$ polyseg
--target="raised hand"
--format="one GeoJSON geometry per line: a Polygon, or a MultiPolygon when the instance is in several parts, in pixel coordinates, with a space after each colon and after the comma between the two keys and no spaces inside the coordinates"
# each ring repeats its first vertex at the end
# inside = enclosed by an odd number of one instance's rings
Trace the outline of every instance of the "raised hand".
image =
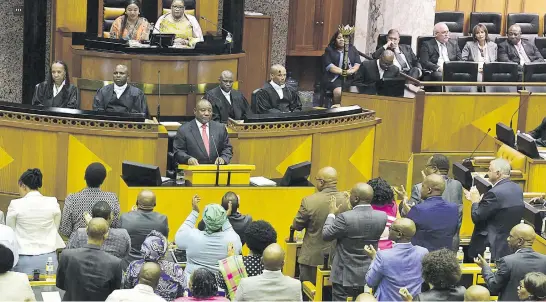
{"type": "Polygon", "coordinates": [[[336,197],[332,195],[330,198],[329,211],[330,215],[331,214],[337,215],[339,212],[339,210],[341,206],[340,204],[338,207],[336,197]]]}
{"type": "Polygon", "coordinates": [[[198,205],[201,199],[197,194],[193,196],[192,201],[192,209],[197,212],[199,213],[200,211],[199,209],[199,205],[198,205]]]}

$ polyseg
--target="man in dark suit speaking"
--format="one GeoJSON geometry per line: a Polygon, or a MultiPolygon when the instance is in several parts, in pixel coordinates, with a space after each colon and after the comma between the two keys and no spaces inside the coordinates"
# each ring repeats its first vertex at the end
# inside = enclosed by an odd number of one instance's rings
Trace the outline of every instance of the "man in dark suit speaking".
{"type": "Polygon", "coordinates": [[[178,130],[173,145],[175,158],[178,163],[191,165],[208,164],[229,164],[232,157],[232,147],[229,141],[227,131],[224,125],[220,123],[212,121],[212,106],[209,101],[202,99],[196,104],[196,108],[194,109],[195,119],[182,125],[178,130]]]}

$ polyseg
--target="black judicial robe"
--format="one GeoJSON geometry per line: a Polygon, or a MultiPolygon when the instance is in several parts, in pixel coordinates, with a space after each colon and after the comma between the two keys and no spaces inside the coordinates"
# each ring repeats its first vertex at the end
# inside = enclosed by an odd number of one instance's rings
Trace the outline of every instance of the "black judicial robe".
{"type": "Polygon", "coordinates": [[[93,106],[93,110],[98,111],[129,113],[144,113],[146,117],[149,117],[149,112],[148,107],[144,93],[138,88],[129,84],[118,100],[117,96],[114,91],[114,84],[109,84],[98,90],[94,98],[93,106]]]}
{"type": "Polygon", "coordinates": [[[259,114],[274,113],[285,112],[302,111],[302,104],[299,96],[297,92],[292,89],[287,87],[283,88],[283,99],[281,99],[272,85],[268,81],[256,95],[256,113],[259,114]]]}
{"type": "Polygon", "coordinates": [[[36,86],[32,101],[32,106],[53,107],[68,108],[75,109],[79,109],[80,103],[80,96],[78,88],[72,84],[68,85],[64,85],[60,92],[53,98],[53,86],[49,86],[47,81],[41,83],[36,86]]]}
{"type": "Polygon", "coordinates": [[[248,102],[244,96],[238,91],[233,89],[230,91],[231,105],[228,101],[222,92],[220,86],[219,86],[206,92],[204,99],[208,100],[212,104],[213,110],[213,120],[219,122],[223,123],[227,123],[229,117],[235,120],[244,120],[250,112],[250,107],[248,102]]]}

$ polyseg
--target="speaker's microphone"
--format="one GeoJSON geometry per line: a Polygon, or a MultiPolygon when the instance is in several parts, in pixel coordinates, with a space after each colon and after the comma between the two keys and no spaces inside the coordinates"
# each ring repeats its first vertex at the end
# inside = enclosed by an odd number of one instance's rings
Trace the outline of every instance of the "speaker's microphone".
{"type": "MultiPolygon", "coordinates": [[[[219,186],[220,165],[220,163],[216,160],[220,157],[212,134],[211,132],[210,137],[213,143],[213,145],[217,155],[215,158],[215,162],[217,167],[216,176],[216,186],[219,186]]],[[[210,120],[209,123],[209,130],[211,130],[210,125],[210,120]]]]}
{"type": "Polygon", "coordinates": [[[161,90],[160,74],[160,70],[158,70],[158,94],[157,107],[157,111],[156,118],[158,123],[160,123],[160,108],[161,90]]]}
{"type": "Polygon", "coordinates": [[[475,152],[476,152],[479,147],[483,142],[488,135],[491,130],[491,128],[489,128],[486,133],[483,137],[479,143],[470,155],[469,157],[463,160],[463,166],[467,168],[472,172],[474,172],[474,168],[471,161],[475,152]]]}
{"type": "Polygon", "coordinates": [[[530,91],[528,95],[526,99],[527,100],[522,101],[520,105],[517,109],[512,115],[510,119],[509,127],[512,129],[513,129],[513,118],[515,115],[520,109],[523,105],[525,101],[528,101],[529,97],[531,96],[532,92],[531,93],[530,91]]]}

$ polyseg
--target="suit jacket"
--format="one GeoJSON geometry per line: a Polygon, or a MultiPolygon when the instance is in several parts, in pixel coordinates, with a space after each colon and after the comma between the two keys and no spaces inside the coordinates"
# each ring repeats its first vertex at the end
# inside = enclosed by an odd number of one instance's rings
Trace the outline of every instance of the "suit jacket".
{"type": "MultiPolygon", "coordinates": [[[[479,46],[477,41],[468,41],[465,45],[462,51],[462,61],[469,61],[478,62],[481,55],[479,46]]],[[[489,62],[497,62],[497,51],[498,47],[496,43],[490,41],[486,43],[487,48],[486,49],[489,58],[489,62]]]]}
{"type": "Polygon", "coordinates": [[[204,98],[210,101],[212,105],[213,109],[213,120],[219,122],[223,123],[227,123],[228,119],[231,118],[235,120],[244,120],[247,115],[251,113],[249,104],[243,94],[236,90],[231,89],[230,93],[231,105],[228,101],[222,92],[220,86],[219,86],[206,92],[204,98]]]}
{"type": "MultiPolygon", "coordinates": [[[[330,46],[329,46],[325,48],[325,52],[322,57],[323,65],[325,72],[326,81],[330,82],[338,75],[328,72],[327,68],[332,64],[340,68],[343,67],[339,64],[342,53],[330,46]]],[[[362,63],[357,49],[352,45],[350,45],[348,53],[349,65],[350,67],[356,64],[360,64],[362,63]]]]}
{"type": "Polygon", "coordinates": [[[331,241],[337,238],[337,242],[334,253],[331,274],[331,282],[346,286],[362,286],[366,285],[365,276],[372,260],[364,253],[364,246],[371,244],[377,249],[379,239],[385,228],[387,221],[387,215],[383,212],[373,210],[370,205],[361,205],[356,207],[349,211],[339,214],[336,218],[328,217],[325,222],[322,233],[324,241],[331,241]]]}
{"type": "Polygon", "coordinates": [[[299,210],[293,221],[293,228],[299,231],[306,229],[306,231],[303,239],[303,243],[298,256],[298,263],[310,266],[317,266],[323,264],[323,250],[330,254],[331,243],[323,240],[322,231],[325,222],[329,212],[329,202],[331,196],[335,196],[338,204],[346,204],[346,195],[334,188],[326,188],[321,191],[304,198],[301,203],[299,210]]]}
{"type": "Polygon", "coordinates": [[[181,164],[186,164],[191,157],[196,158],[200,164],[214,164],[217,157],[222,157],[227,165],[229,163],[232,157],[232,147],[229,141],[228,134],[224,124],[213,121],[209,121],[209,145],[210,157],[206,152],[203,140],[201,136],[201,131],[198,127],[195,119],[186,123],[179,127],[173,143],[173,148],[176,161],[181,164]]]}
{"type": "Polygon", "coordinates": [[[492,295],[498,295],[498,301],[518,301],[517,288],[520,282],[528,272],[541,272],[546,274],[546,255],[535,252],[532,248],[522,248],[515,253],[499,259],[496,264],[497,270],[494,274],[489,266],[484,267],[482,270],[483,277],[492,295]]]}
{"type": "MultiPolygon", "coordinates": [[[[431,71],[436,71],[440,67],[437,63],[440,56],[439,52],[439,48],[436,39],[432,39],[422,43],[420,50],[420,62],[424,69],[431,71]]],[[[446,44],[448,55],[450,61],[461,61],[462,58],[460,50],[456,40],[450,39],[446,44]]]]}
{"type": "MultiPolygon", "coordinates": [[[[499,62],[514,62],[518,64],[520,63],[520,58],[515,46],[511,44],[506,40],[498,45],[498,49],[497,58],[499,62]]],[[[524,39],[521,39],[521,42],[526,54],[531,62],[543,62],[544,60],[540,52],[536,46],[532,43],[524,39]]]]}
{"type": "MultiPolygon", "coordinates": [[[[410,45],[400,44],[399,43],[399,47],[400,51],[404,56],[409,66],[408,65],[409,68],[414,67],[421,68],[421,64],[412,49],[410,45]]],[[[375,59],[379,59],[385,50],[386,49],[382,46],[375,51],[372,56],[375,59]]]]}
{"type": "Polygon", "coordinates": [[[533,130],[528,133],[536,140],[537,145],[542,146],[546,146],[546,118],[544,118],[539,126],[533,130]]]}
{"type": "Polygon", "coordinates": [[[299,280],[283,275],[281,271],[270,271],[264,270],[261,275],[251,277],[243,278],[238,285],[234,301],[302,301],[302,296],[301,283],[299,280]]]}
{"type": "Polygon", "coordinates": [[[415,297],[413,301],[464,301],[464,294],[466,290],[464,286],[458,286],[448,289],[432,289],[428,291],[423,292],[415,297]]]}
{"type": "Polygon", "coordinates": [[[63,300],[68,301],[104,301],[115,290],[121,287],[122,268],[120,259],[105,252],[100,250],[100,246],[90,245],[86,245],[84,248],[64,250],[60,258],[56,279],[56,286],[61,289],[66,291],[63,300]]]}
{"type": "Polygon", "coordinates": [[[168,221],[167,216],[153,211],[148,212],[140,210],[124,213],[121,217],[121,228],[126,229],[131,239],[131,248],[129,254],[126,258],[129,262],[136,260],[142,259],[141,248],[143,242],[149,233],[153,230],[155,230],[161,233],[166,237],[168,237],[169,233],[168,221]]]}
{"type": "Polygon", "coordinates": [[[472,204],[472,210],[471,214],[472,220],[475,225],[469,248],[469,254],[472,258],[484,250],[486,245],[488,245],[492,254],[492,260],[497,260],[511,253],[507,240],[509,234],[512,228],[521,221],[525,208],[523,200],[523,193],[521,187],[513,182],[509,179],[502,179],[491,189],[484,195],[479,203],[472,204]]]}
{"type": "MultiPolygon", "coordinates": [[[[353,85],[361,87],[362,92],[362,88],[367,94],[377,94],[376,83],[381,80],[377,64],[377,60],[369,60],[363,62],[360,67],[354,80],[353,85]]],[[[399,69],[394,65],[390,65],[388,69],[384,71],[383,78],[394,78],[399,76],[399,69]]]]}

